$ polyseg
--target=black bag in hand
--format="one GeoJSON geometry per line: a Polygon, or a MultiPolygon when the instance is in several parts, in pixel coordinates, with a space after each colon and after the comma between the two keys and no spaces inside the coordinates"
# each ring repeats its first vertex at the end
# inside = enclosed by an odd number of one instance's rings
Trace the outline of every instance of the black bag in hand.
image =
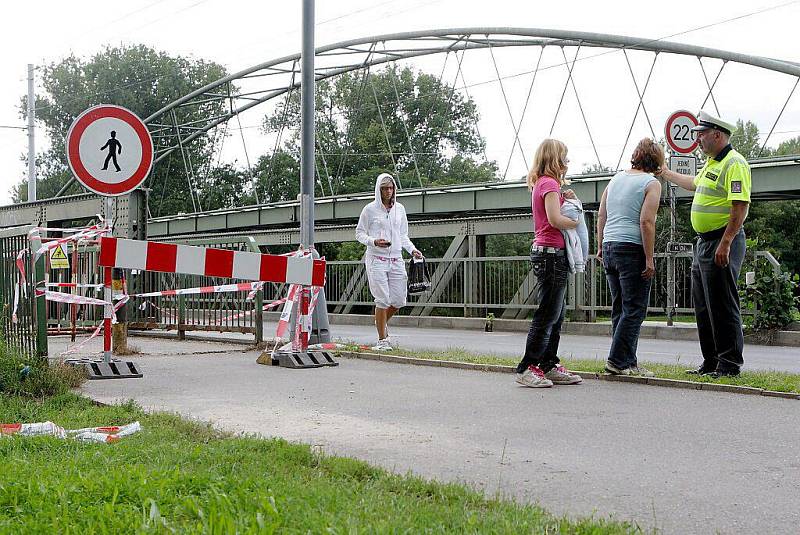
{"type": "Polygon", "coordinates": [[[408,294],[418,294],[426,292],[431,289],[431,284],[424,258],[420,259],[412,258],[409,265],[408,282],[408,294]]]}

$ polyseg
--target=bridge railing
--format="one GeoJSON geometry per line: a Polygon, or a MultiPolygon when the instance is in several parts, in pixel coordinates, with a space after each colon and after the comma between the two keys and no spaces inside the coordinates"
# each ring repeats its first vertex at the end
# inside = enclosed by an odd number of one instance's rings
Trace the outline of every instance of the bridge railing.
{"type": "MultiPolygon", "coordinates": [[[[434,258],[426,259],[431,274],[432,290],[428,294],[409,296],[408,307],[404,312],[414,315],[483,316],[491,312],[497,317],[525,319],[538,306],[535,296],[535,279],[527,256],[506,257],[483,257],[450,259],[434,258]]],[[[656,273],[653,280],[648,308],[649,314],[668,314],[690,315],[694,312],[691,288],[691,253],[674,254],[656,253],[656,273]],[[671,255],[674,263],[674,294],[669,290],[673,283],[669,273],[671,255]],[[675,303],[670,303],[673,294],[675,303]]],[[[608,315],[611,310],[611,296],[601,260],[592,254],[587,264],[586,272],[568,276],[567,308],[575,319],[594,320],[597,314],[608,315]]],[[[349,312],[355,307],[368,307],[373,304],[361,261],[328,261],[326,296],[332,311],[349,312]]],[[[743,272],[766,268],[779,273],[780,265],[767,251],[757,251],[748,255],[743,272]]],[[[754,308],[743,309],[743,314],[753,314],[754,308]]],[[[744,272],[739,283],[744,285],[744,272]]]]}

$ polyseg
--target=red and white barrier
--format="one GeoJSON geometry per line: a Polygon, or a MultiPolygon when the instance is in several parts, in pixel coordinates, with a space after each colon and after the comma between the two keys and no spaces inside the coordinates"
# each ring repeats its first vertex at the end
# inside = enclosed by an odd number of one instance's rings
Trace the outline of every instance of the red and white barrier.
{"type": "Polygon", "coordinates": [[[282,282],[313,286],[323,286],[325,281],[325,260],[314,260],[310,255],[302,256],[286,256],[192,246],[158,242],[102,237],[100,243],[99,266],[231,278],[270,282],[282,282]]]}

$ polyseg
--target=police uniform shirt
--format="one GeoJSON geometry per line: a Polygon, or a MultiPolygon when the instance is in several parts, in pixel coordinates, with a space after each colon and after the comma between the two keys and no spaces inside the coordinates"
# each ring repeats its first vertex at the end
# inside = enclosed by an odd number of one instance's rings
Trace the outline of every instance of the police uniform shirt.
{"type": "Polygon", "coordinates": [[[730,211],[733,201],[741,201],[750,202],[751,186],[751,175],[749,166],[743,156],[727,145],[716,157],[709,159],[693,181],[696,188],[691,210],[691,222],[695,231],[699,233],[709,232],[725,227],[730,219],[730,211]]]}

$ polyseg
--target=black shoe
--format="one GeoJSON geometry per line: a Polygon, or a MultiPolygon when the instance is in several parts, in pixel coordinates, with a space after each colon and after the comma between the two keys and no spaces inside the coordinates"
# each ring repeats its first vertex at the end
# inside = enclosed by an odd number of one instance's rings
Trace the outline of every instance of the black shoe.
{"type": "Polygon", "coordinates": [[[712,370],[708,369],[701,365],[699,368],[693,369],[685,370],[685,373],[689,375],[694,375],[703,376],[708,375],[714,372],[714,370],[712,370]]]}
{"type": "Polygon", "coordinates": [[[739,369],[727,369],[719,370],[719,369],[707,375],[714,379],[718,379],[724,377],[737,377],[741,374],[739,369]]]}

